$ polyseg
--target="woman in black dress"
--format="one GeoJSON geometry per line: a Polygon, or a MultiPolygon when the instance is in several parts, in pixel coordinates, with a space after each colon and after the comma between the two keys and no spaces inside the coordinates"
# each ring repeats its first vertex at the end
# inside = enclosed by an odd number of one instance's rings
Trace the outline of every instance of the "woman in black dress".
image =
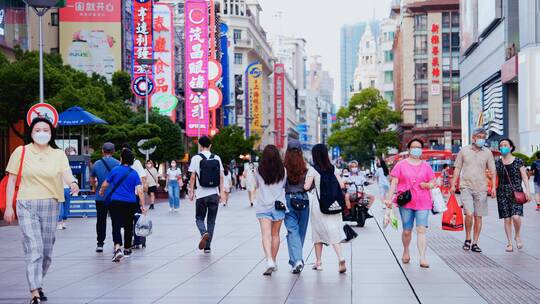
{"type": "Polygon", "coordinates": [[[509,139],[503,139],[499,141],[499,147],[502,157],[496,161],[496,166],[498,177],[497,197],[498,209],[500,219],[504,219],[504,226],[507,239],[507,243],[506,252],[513,252],[512,231],[512,224],[514,227],[516,244],[518,249],[524,248],[520,237],[521,221],[523,214],[523,204],[518,204],[515,200],[513,192],[516,191],[523,192],[522,182],[525,181],[525,193],[527,197],[527,201],[530,201],[529,188],[526,169],[522,160],[513,156],[512,153],[515,149],[514,143],[509,139]]]}

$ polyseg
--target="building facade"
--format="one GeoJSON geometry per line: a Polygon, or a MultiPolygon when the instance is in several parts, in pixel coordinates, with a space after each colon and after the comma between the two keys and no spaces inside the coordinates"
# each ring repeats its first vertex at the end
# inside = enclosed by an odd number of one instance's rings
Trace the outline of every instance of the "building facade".
{"type": "Polygon", "coordinates": [[[400,110],[403,115],[403,121],[399,127],[402,147],[411,139],[415,137],[423,139],[429,148],[436,149],[457,150],[461,143],[461,123],[459,89],[460,82],[459,59],[460,38],[459,29],[459,0],[440,0],[424,1],[410,0],[403,2],[401,6],[393,6],[393,12],[400,15],[393,48],[394,54],[394,84],[396,109],[400,110]]]}
{"type": "Polygon", "coordinates": [[[394,101],[394,88],[393,84],[394,76],[394,56],[392,48],[396,29],[396,22],[395,18],[391,17],[382,20],[380,24],[380,33],[377,44],[378,52],[378,76],[377,87],[384,99],[388,101],[389,105],[393,108],[395,108],[394,101]]]}
{"type": "Polygon", "coordinates": [[[308,73],[307,82],[307,94],[306,103],[301,114],[301,119],[305,116],[305,122],[308,127],[308,141],[304,143],[309,147],[318,143],[322,143],[327,144],[331,133],[332,116],[335,111],[333,101],[334,80],[330,75],[328,71],[324,70],[319,56],[312,56],[308,73]]]}
{"type": "Polygon", "coordinates": [[[377,46],[376,40],[372,32],[371,27],[368,22],[358,46],[357,64],[353,76],[352,92],[350,93],[350,97],[355,94],[368,87],[378,87],[378,76],[379,68],[377,46]]]}

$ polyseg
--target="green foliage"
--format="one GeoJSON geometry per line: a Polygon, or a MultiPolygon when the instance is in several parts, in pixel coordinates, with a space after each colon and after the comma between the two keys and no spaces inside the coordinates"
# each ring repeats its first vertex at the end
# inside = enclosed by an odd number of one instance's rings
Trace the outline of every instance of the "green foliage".
{"type": "Polygon", "coordinates": [[[378,90],[373,88],[367,88],[352,97],[347,108],[341,108],[337,114],[337,120],[332,127],[333,133],[329,139],[329,144],[334,147],[338,146],[341,148],[343,155],[346,159],[355,159],[365,164],[376,156],[387,152],[388,148],[397,147],[399,143],[399,139],[398,134],[394,131],[389,130],[389,126],[401,122],[401,114],[391,109],[383,98],[378,90]]]}
{"type": "Polygon", "coordinates": [[[246,140],[244,136],[244,129],[238,126],[229,126],[220,129],[219,133],[215,135],[212,141],[212,151],[220,156],[224,164],[228,164],[232,160],[238,160],[241,154],[255,154],[254,147],[255,144],[259,139],[257,135],[251,136],[246,140]]]}
{"type": "Polygon", "coordinates": [[[535,155],[533,155],[530,157],[522,153],[518,152],[513,152],[512,155],[523,160],[524,164],[527,166],[531,166],[535,159],[536,159],[535,155]]]}

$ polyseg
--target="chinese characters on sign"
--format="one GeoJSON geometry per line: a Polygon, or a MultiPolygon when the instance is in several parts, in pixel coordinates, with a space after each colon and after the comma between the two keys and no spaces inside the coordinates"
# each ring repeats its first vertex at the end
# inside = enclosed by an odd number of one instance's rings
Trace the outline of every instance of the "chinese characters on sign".
{"type": "Polygon", "coordinates": [[[167,4],[158,3],[154,5],[153,18],[153,28],[154,44],[153,48],[155,61],[154,66],[154,78],[156,85],[154,93],[151,97],[151,106],[158,109],[160,114],[169,116],[174,122],[176,118],[175,108],[176,110],[177,100],[175,96],[174,65],[174,46],[173,41],[174,27],[172,15],[173,13],[173,7],[167,4]]]}
{"type": "Polygon", "coordinates": [[[253,62],[246,68],[247,84],[247,89],[246,112],[250,116],[246,121],[246,133],[248,136],[254,133],[262,135],[262,119],[263,121],[262,112],[262,65],[258,62],[253,62]]]}
{"type": "Polygon", "coordinates": [[[431,80],[432,78],[431,85],[431,95],[440,95],[440,82],[441,68],[440,55],[441,51],[440,44],[440,25],[434,22],[431,26],[431,36],[430,40],[431,44],[431,53],[432,57],[431,62],[431,80]]]}
{"type": "Polygon", "coordinates": [[[284,102],[285,104],[284,95],[284,77],[285,79],[284,64],[275,64],[274,71],[274,119],[275,139],[275,143],[278,148],[284,148],[284,137],[285,123],[284,102]]]}
{"type": "Polygon", "coordinates": [[[136,80],[139,77],[146,77],[145,68],[138,63],[137,59],[153,59],[153,33],[152,29],[153,9],[153,0],[133,0],[133,31],[134,29],[133,38],[133,75],[132,79],[136,80]]]}
{"type": "Polygon", "coordinates": [[[209,19],[207,2],[203,0],[187,0],[185,6],[185,13],[186,17],[185,26],[185,85],[186,107],[186,132],[188,136],[195,137],[209,134],[208,85],[208,67],[209,47],[208,42],[209,32],[208,25],[209,19]]]}

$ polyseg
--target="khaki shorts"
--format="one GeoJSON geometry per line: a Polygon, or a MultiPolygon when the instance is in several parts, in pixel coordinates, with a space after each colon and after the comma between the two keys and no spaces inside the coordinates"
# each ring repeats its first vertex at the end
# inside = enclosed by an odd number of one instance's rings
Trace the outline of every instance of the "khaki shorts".
{"type": "Polygon", "coordinates": [[[488,212],[487,191],[476,191],[469,189],[461,189],[461,198],[463,206],[465,210],[465,214],[472,214],[475,216],[487,216],[488,212]]]}

